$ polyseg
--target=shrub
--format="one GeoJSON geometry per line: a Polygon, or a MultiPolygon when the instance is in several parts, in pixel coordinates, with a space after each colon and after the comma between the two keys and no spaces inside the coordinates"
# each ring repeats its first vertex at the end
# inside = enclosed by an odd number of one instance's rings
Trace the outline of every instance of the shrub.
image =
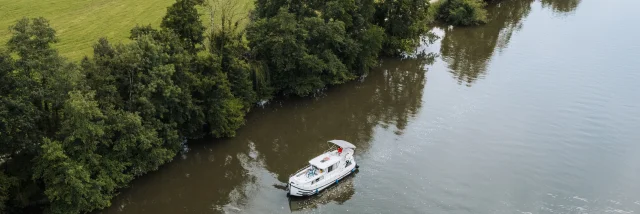
{"type": "Polygon", "coordinates": [[[480,0],[444,0],[440,4],[438,10],[438,19],[439,19],[449,24],[461,26],[477,25],[486,23],[486,17],[487,12],[484,8],[486,5],[486,3],[480,0]]]}

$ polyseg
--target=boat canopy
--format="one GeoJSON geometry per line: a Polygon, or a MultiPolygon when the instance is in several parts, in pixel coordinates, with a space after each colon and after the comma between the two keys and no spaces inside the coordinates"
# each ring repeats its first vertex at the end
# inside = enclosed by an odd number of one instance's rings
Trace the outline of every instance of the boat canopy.
{"type": "Polygon", "coordinates": [[[327,141],[343,148],[349,148],[354,149],[357,147],[352,144],[346,141],[342,140],[329,140],[331,141],[327,141]]]}
{"type": "Polygon", "coordinates": [[[340,157],[332,154],[330,153],[326,153],[316,157],[309,161],[309,165],[310,164],[318,168],[319,169],[326,169],[330,166],[335,164],[336,163],[340,160],[340,157]]]}

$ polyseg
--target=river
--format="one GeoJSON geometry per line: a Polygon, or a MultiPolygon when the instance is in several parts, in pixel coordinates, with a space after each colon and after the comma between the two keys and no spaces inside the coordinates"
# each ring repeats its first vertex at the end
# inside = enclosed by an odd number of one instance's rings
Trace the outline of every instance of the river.
{"type": "Polygon", "coordinates": [[[291,212],[328,213],[640,213],[640,48],[640,21],[636,13],[640,5],[639,0],[503,0],[489,7],[489,24],[467,28],[435,27],[433,32],[441,38],[418,49],[432,55],[382,60],[381,66],[359,81],[331,88],[312,98],[292,98],[273,102],[253,110],[234,139],[192,141],[175,160],[156,171],[138,178],[115,198],[111,207],[98,213],[287,213],[291,212]],[[357,145],[356,159],[361,167],[356,174],[318,196],[305,199],[288,200],[283,189],[288,176],[327,148],[326,140],[343,139],[357,145]]]}

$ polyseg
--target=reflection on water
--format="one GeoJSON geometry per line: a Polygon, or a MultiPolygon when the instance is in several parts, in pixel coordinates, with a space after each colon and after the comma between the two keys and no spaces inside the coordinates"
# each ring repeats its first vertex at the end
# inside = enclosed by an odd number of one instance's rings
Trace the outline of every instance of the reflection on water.
{"type": "MultiPolygon", "coordinates": [[[[496,51],[499,52],[506,48],[514,33],[523,28],[522,24],[529,14],[534,0],[503,0],[494,2],[488,6],[488,18],[489,22],[485,25],[468,27],[443,27],[445,32],[440,51],[444,60],[449,64],[450,73],[461,83],[471,86],[477,79],[485,76],[488,65],[496,51]]],[[[555,13],[562,14],[567,14],[575,10],[582,0],[541,0],[542,7],[551,8],[555,13]]]]}
{"type": "Polygon", "coordinates": [[[496,50],[499,52],[507,46],[513,34],[522,28],[522,22],[527,16],[531,10],[531,5],[535,0],[503,0],[498,3],[494,3],[488,7],[488,17],[489,21],[486,25],[471,27],[464,27],[446,28],[444,37],[442,39],[440,51],[443,59],[447,62],[451,73],[459,82],[470,86],[479,78],[483,78],[486,73],[487,67],[496,50]]]}
{"type": "Polygon", "coordinates": [[[334,185],[325,190],[318,195],[306,198],[293,197],[289,198],[289,205],[290,211],[299,211],[318,208],[319,205],[324,205],[333,202],[340,205],[352,198],[355,193],[354,177],[358,175],[356,171],[353,175],[351,175],[340,181],[339,185],[334,185]]]}
{"type": "Polygon", "coordinates": [[[546,8],[550,8],[555,12],[559,14],[567,14],[572,12],[575,11],[579,4],[580,4],[581,0],[541,0],[542,6],[546,8]]]}

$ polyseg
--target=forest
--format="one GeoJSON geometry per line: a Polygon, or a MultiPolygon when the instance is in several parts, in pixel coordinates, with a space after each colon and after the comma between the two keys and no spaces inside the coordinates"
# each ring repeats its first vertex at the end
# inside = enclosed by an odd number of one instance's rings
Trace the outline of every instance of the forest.
{"type": "Polygon", "coordinates": [[[367,74],[370,69],[378,65],[380,57],[410,55],[422,41],[432,19],[428,14],[429,0],[339,0],[317,1],[256,0],[254,10],[244,18],[234,11],[233,1],[218,1],[218,18],[212,19],[218,27],[211,28],[204,25],[198,10],[210,3],[200,0],[177,0],[166,12],[159,27],[137,26],[130,30],[130,42],[112,43],[104,37],[93,44],[93,55],[74,61],[61,56],[54,46],[59,41],[55,30],[46,18],[25,18],[18,20],[10,28],[12,35],[0,52],[0,212],[9,213],[41,212],[48,213],[85,213],[111,206],[112,198],[133,180],[171,161],[189,139],[234,137],[236,129],[244,125],[244,117],[257,102],[283,96],[310,96],[328,87],[350,81],[367,74]],[[250,20],[246,27],[238,24],[244,19],[250,20]]]}

